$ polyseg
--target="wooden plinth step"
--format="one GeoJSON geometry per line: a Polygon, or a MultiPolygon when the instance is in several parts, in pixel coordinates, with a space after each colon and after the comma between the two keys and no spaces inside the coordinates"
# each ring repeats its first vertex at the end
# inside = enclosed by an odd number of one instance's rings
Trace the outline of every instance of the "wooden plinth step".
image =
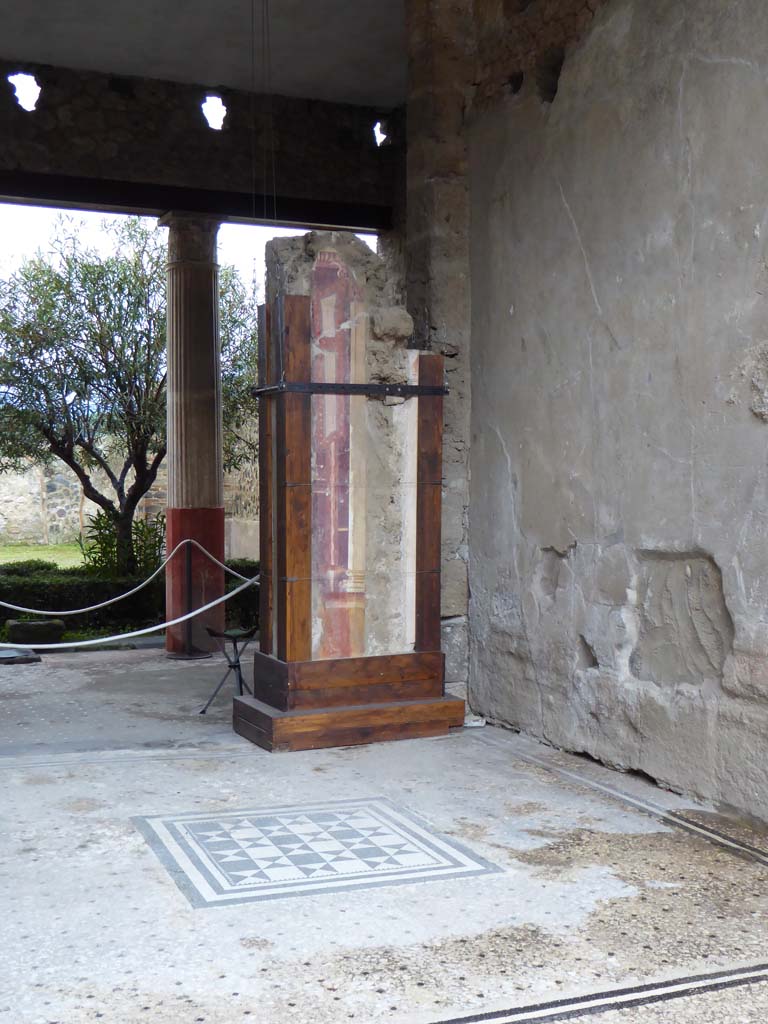
{"type": "Polygon", "coordinates": [[[439,651],[288,663],[259,652],[254,655],[254,698],[283,711],[367,705],[381,705],[396,701],[415,701],[442,697],[443,693],[444,655],[439,651]]]}
{"type": "Polygon", "coordinates": [[[233,725],[235,732],[269,751],[290,751],[356,745],[383,741],[444,735],[452,728],[460,727],[464,720],[464,702],[458,698],[446,697],[390,703],[305,710],[282,711],[251,697],[244,696],[234,698],[233,725]]]}

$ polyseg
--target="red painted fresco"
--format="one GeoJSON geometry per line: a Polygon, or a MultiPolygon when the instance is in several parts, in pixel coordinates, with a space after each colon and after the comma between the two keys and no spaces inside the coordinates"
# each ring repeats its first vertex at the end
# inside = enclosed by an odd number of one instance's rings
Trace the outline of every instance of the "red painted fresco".
{"type": "MultiPolygon", "coordinates": [[[[313,658],[350,657],[365,654],[364,623],[365,594],[361,592],[362,583],[351,574],[350,501],[350,409],[350,396],[315,395],[312,400],[313,499],[312,508],[312,573],[317,595],[314,602],[315,638],[313,658]]],[[[352,332],[350,328],[354,303],[363,301],[363,293],[347,266],[335,251],[322,251],[318,256],[313,269],[311,286],[312,380],[318,382],[351,382],[352,364],[352,332]]]]}

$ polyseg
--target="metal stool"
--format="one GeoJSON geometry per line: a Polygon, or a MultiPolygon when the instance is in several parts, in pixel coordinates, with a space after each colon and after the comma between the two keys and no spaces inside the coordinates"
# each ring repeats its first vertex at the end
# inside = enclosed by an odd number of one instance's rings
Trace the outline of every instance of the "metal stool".
{"type": "Polygon", "coordinates": [[[251,696],[253,691],[248,687],[243,678],[240,661],[241,656],[258,631],[258,626],[249,630],[241,629],[231,629],[220,632],[208,627],[207,632],[212,638],[225,640],[223,651],[228,664],[228,669],[199,714],[205,714],[223,686],[230,673],[234,672],[239,695],[243,695],[244,688],[251,696]],[[226,645],[227,640],[232,643],[232,654],[228,653],[226,645]],[[243,645],[238,647],[238,643],[243,645]]]}

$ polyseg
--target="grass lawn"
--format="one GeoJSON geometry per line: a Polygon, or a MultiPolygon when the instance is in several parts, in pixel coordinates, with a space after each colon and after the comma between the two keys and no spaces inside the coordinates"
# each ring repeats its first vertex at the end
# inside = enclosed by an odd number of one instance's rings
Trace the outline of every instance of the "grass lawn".
{"type": "Polygon", "coordinates": [[[0,545],[0,564],[33,559],[40,559],[54,562],[61,567],[69,567],[82,564],[82,555],[77,543],[45,545],[22,544],[0,545]]]}

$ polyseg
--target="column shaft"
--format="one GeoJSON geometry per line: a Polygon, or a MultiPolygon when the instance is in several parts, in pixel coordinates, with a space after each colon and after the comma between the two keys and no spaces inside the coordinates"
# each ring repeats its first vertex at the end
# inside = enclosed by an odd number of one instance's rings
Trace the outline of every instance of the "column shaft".
{"type": "MultiPolygon", "coordinates": [[[[167,545],[170,551],[183,539],[193,538],[220,560],[224,558],[224,534],[221,385],[218,312],[218,269],[216,261],[217,222],[203,217],[170,213],[160,221],[169,227],[167,295],[167,362],[168,478],[167,545]]],[[[191,567],[191,592],[187,585],[189,575],[184,555],[176,555],[167,572],[166,608],[169,620],[224,594],[224,572],[195,550],[191,567]]],[[[225,610],[221,606],[193,621],[191,633],[184,625],[167,630],[166,649],[175,654],[209,651],[214,647],[204,627],[223,628],[225,610]]]]}

